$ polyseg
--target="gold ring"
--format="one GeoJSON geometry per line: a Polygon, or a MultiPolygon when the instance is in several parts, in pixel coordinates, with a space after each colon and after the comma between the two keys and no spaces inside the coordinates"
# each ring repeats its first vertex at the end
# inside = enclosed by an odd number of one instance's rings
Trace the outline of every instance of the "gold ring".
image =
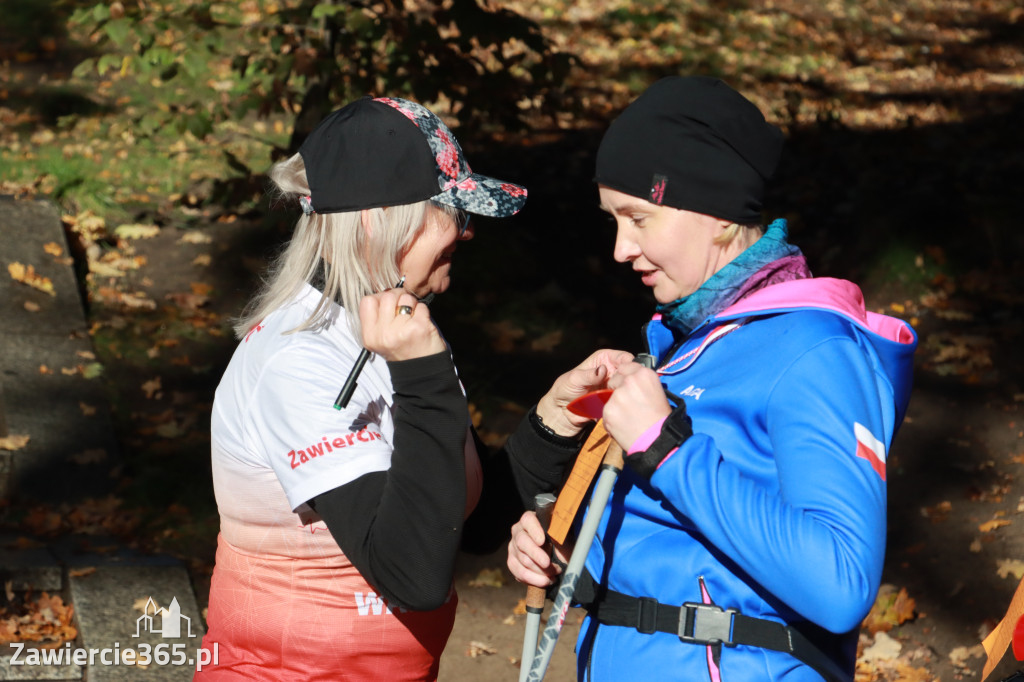
{"type": "Polygon", "coordinates": [[[413,315],[413,307],[406,305],[401,305],[397,307],[397,315],[413,315]]]}

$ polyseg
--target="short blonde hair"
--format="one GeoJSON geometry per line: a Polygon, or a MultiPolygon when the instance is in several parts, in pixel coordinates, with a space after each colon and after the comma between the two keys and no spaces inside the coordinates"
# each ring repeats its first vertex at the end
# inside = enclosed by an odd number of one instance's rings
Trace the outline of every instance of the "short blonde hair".
{"type": "Polygon", "coordinates": [[[745,233],[752,237],[751,242],[756,241],[757,238],[764,234],[765,230],[764,226],[759,224],[748,224],[732,223],[721,233],[714,238],[713,242],[718,245],[724,246],[729,244],[735,240],[741,233],[745,233]],[[758,233],[756,236],[750,233],[755,231],[758,233]]]}
{"type": "MultiPolygon", "coordinates": [[[[240,339],[269,314],[290,302],[306,283],[313,281],[322,266],[324,272],[323,295],[311,315],[301,324],[285,333],[321,328],[330,323],[331,302],[336,301],[349,312],[350,327],[356,336],[360,335],[358,305],[363,296],[393,287],[400,280],[399,265],[400,257],[426,223],[431,211],[455,215],[456,209],[426,200],[411,204],[327,214],[309,213],[299,217],[292,237],[282,252],[271,264],[260,289],[247,305],[233,328],[240,339]]],[[[299,199],[310,194],[304,163],[299,153],[274,165],[269,172],[276,197],[299,208],[299,199]]]]}

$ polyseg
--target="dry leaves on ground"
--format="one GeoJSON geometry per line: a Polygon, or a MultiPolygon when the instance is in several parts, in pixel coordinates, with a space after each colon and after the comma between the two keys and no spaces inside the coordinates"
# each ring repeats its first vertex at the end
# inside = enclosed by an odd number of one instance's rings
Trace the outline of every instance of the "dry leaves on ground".
{"type": "Polygon", "coordinates": [[[25,265],[19,262],[13,262],[8,265],[8,270],[11,277],[16,281],[46,293],[52,296],[57,296],[52,281],[48,278],[37,273],[33,265],[25,265]]]}
{"type": "Polygon", "coordinates": [[[61,597],[44,592],[34,600],[29,595],[19,604],[17,600],[0,609],[0,643],[29,642],[59,645],[75,639],[77,631],[72,622],[74,611],[73,606],[64,604],[61,597]]]}

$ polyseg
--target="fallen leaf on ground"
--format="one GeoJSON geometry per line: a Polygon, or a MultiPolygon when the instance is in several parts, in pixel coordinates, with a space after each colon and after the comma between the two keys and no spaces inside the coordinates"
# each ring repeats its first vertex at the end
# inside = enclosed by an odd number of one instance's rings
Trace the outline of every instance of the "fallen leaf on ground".
{"type": "Polygon", "coordinates": [[[38,312],[42,309],[38,304],[32,301],[25,301],[23,305],[24,309],[29,312],[38,312]]]}
{"type": "Polygon", "coordinates": [[[467,648],[466,655],[474,658],[483,655],[491,655],[497,653],[497,650],[490,646],[484,643],[476,641],[471,641],[467,648]]]}
{"type": "Polygon", "coordinates": [[[97,408],[84,402],[80,401],[79,403],[79,407],[84,417],[85,416],[93,416],[97,413],[97,408]]]}
{"type": "Polygon", "coordinates": [[[204,244],[212,243],[212,237],[197,231],[187,232],[177,243],[204,244]]]}
{"type": "Polygon", "coordinates": [[[890,584],[882,584],[872,609],[861,625],[872,634],[890,630],[894,627],[914,618],[916,605],[914,600],[908,596],[905,588],[898,588],[890,584]]]}
{"type": "Polygon", "coordinates": [[[0,450],[16,451],[22,448],[30,441],[30,436],[21,434],[14,434],[0,438],[0,450]]]}
{"type": "Polygon", "coordinates": [[[77,630],[72,624],[74,610],[73,606],[64,604],[62,597],[44,592],[33,601],[28,600],[17,608],[7,607],[0,609],[0,643],[21,642],[38,642],[45,645],[60,644],[74,640],[77,635],[77,630]]]}
{"type": "Polygon", "coordinates": [[[156,396],[158,396],[161,389],[161,380],[159,376],[142,384],[141,388],[145,392],[147,399],[152,399],[156,396]]]}
{"type": "Polygon", "coordinates": [[[864,650],[859,660],[871,662],[881,660],[895,660],[900,654],[902,649],[902,645],[883,631],[879,631],[875,636],[873,644],[864,650]]]}
{"type": "Polygon", "coordinates": [[[987,533],[1005,526],[1011,525],[1011,521],[1003,519],[994,519],[987,522],[980,524],[979,527],[980,532],[987,533]]]}
{"type": "Polygon", "coordinates": [[[158,226],[151,224],[123,224],[114,229],[114,233],[118,236],[125,239],[147,239],[152,238],[158,235],[161,229],[158,226]]]}
{"type": "Polygon", "coordinates": [[[63,249],[60,245],[55,242],[50,242],[44,244],[43,248],[44,252],[50,255],[55,257],[59,257],[63,255],[63,249]]]}
{"type": "Polygon", "coordinates": [[[516,615],[526,615],[526,600],[521,598],[513,609],[512,613],[516,615]]]}
{"type": "Polygon", "coordinates": [[[970,667],[969,659],[974,658],[986,658],[986,653],[981,643],[971,647],[962,646],[954,648],[949,655],[950,662],[956,667],[963,669],[970,667]]]}
{"type": "Polygon", "coordinates": [[[997,560],[997,573],[1001,578],[1005,578],[1011,575],[1017,580],[1024,578],[1024,561],[1012,559],[997,560]]]}
{"type": "Polygon", "coordinates": [[[501,587],[505,584],[501,569],[496,568],[492,569],[485,568],[478,573],[477,577],[469,581],[469,587],[501,587]]]}
{"type": "Polygon", "coordinates": [[[933,523],[945,521],[952,509],[952,505],[950,501],[943,501],[938,504],[931,507],[923,507],[921,510],[922,516],[930,519],[933,523]]]}
{"type": "Polygon", "coordinates": [[[27,285],[40,291],[47,293],[52,296],[56,296],[52,281],[48,278],[38,274],[35,270],[34,266],[30,265],[26,266],[18,262],[13,262],[8,265],[8,270],[11,277],[16,281],[27,285]]]}

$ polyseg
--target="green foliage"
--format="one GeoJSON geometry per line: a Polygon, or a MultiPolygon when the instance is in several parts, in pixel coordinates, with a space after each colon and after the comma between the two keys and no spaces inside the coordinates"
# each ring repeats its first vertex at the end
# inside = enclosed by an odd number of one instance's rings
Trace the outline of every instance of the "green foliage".
{"type": "Polygon", "coordinates": [[[104,3],[75,10],[69,24],[98,51],[75,70],[80,78],[92,73],[133,82],[127,90],[143,135],[168,126],[201,139],[222,122],[242,119],[246,114],[299,116],[296,127],[300,134],[341,103],[366,94],[406,96],[429,104],[444,102],[461,122],[521,129],[523,114],[531,114],[568,72],[571,58],[555,52],[536,24],[508,10],[484,10],[473,0],[439,3],[417,0],[416,9],[395,1],[336,3],[313,0],[246,0],[239,2],[216,2],[209,0],[172,0],[161,4],[139,1],[104,3]]]}

